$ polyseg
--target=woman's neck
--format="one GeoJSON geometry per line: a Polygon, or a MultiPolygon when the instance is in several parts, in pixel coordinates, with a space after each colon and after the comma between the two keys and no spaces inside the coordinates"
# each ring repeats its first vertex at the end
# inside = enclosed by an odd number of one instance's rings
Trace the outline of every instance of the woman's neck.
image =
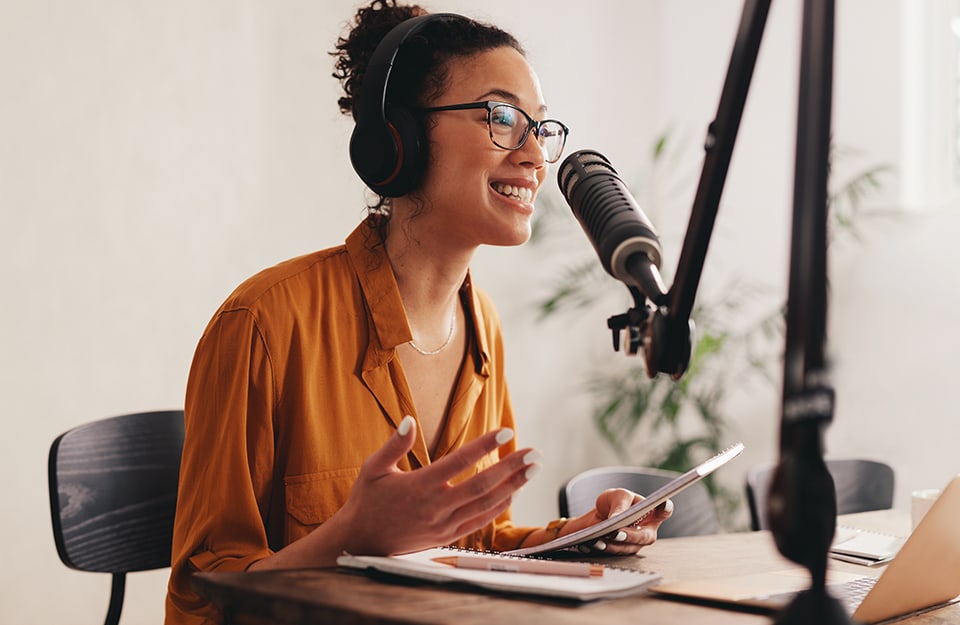
{"type": "Polygon", "coordinates": [[[464,281],[475,249],[458,249],[434,233],[417,228],[418,219],[414,218],[403,223],[395,223],[395,219],[388,224],[385,246],[396,277],[400,292],[406,306],[417,308],[431,308],[451,304],[464,281]]]}
{"type": "Polygon", "coordinates": [[[415,334],[429,344],[436,344],[448,335],[451,316],[455,314],[459,302],[458,293],[465,279],[474,250],[458,249],[434,233],[421,227],[417,217],[400,222],[395,216],[388,225],[385,245],[397,282],[408,320],[415,334]]]}

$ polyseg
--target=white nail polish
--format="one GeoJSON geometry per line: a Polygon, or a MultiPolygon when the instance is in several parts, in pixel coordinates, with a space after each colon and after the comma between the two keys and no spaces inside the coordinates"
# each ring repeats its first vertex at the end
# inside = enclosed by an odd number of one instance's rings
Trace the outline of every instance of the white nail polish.
{"type": "Polygon", "coordinates": [[[672,501],[673,500],[668,499],[665,503],[665,508],[664,506],[665,513],[670,514],[672,513],[674,509],[674,505],[672,501]]]}
{"type": "Polygon", "coordinates": [[[406,415],[402,420],[397,429],[398,434],[402,437],[406,436],[410,431],[413,426],[414,422],[414,418],[410,415],[406,415]]]}
{"type": "Polygon", "coordinates": [[[530,465],[536,462],[541,459],[542,455],[539,451],[535,450],[531,450],[524,455],[522,460],[525,465],[530,465]]]}
{"type": "Polygon", "coordinates": [[[594,548],[599,551],[605,551],[605,550],[607,546],[605,542],[601,540],[597,540],[594,544],[594,548]]]}
{"type": "Polygon", "coordinates": [[[528,467],[525,473],[525,479],[529,481],[531,479],[540,472],[541,466],[535,464],[528,467]]]}
{"type": "Polygon", "coordinates": [[[621,542],[625,541],[627,537],[627,533],[625,531],[621,530],[619,530],[614,539],[617,542],[621,542]]]}
{"type": "Polygon", "coordinates": [[[503,428],[496,434],[495,439],[498,444],[502,445],[513,439],[514,435],[514,430],[507,428],[503,428]]]}

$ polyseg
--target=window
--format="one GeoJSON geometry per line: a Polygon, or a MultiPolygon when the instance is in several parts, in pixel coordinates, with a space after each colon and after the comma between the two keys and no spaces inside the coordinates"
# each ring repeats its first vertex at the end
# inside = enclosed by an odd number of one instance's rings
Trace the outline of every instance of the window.
{"type": "Polygon", "coordinates": [[[925,0],[921,2],[902,2],[903,58],[901,192],[904,207],[924,209],[960,205],[960,0],[925,0]]]}

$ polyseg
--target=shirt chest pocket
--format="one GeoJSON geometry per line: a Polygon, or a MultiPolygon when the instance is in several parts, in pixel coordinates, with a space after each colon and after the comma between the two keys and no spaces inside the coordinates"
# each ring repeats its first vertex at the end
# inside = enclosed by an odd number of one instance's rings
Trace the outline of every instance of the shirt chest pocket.
{"type": "Polygon", "coordinates": [[[285,542],[288,544],[304,536],[328,519],[341,508],[347,499],[360,471],[360,467],[354,467],[321,472],[285,477],[285,542]]]}

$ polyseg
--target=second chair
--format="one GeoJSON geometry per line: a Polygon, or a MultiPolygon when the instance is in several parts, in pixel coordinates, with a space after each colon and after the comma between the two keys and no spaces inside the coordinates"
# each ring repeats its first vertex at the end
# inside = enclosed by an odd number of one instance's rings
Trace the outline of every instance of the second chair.
{"type": "MultiPolygon", "coordinates": [[[[836,458],[824,460],[834,481],[838,514],[846,514],[891,508],[894,494],[894,471],[890,466],[882,462],[872,460],[855,458],[836,458]]],[[[769,529],[766,513],[769,487],[776,465],[770,463],[752,467],[747,473],[745,489],[751,518],[751,526],[753,530],[769,529]]]]}

